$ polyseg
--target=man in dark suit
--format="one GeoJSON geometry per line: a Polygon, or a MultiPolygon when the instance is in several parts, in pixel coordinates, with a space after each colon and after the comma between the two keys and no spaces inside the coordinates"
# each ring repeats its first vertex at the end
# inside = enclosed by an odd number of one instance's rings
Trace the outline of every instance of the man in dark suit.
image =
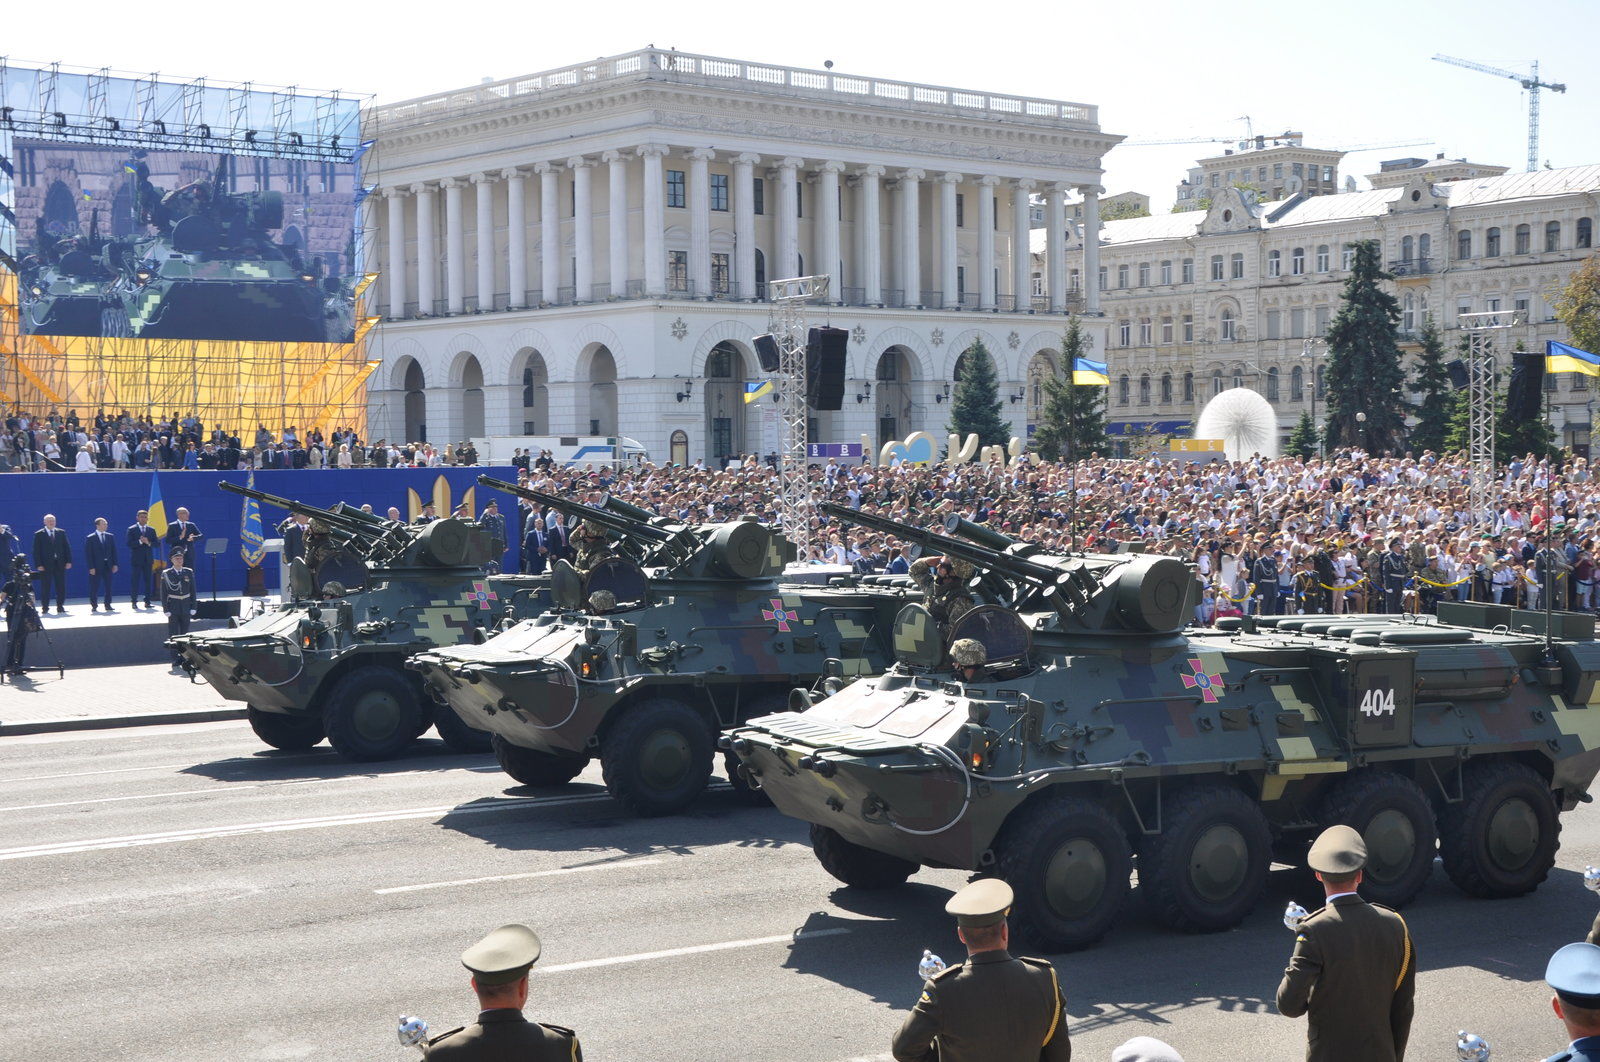
{"type": "Polygon", "coordinates": [[[130,556],[131,574],[131,607],[137,607],[142,592],[144,608],[152,608],[151,600],[154,590],[154,579],[153,564],[161,540],[155,530],[148,522],[148,511],[141,509],[136,512],[136,522],[128,527],[125,537],[130,556]]]}
{"type": "Polygon", "coordinates": [[[53,592],[58,615],[64,613],[66,571],[72,567],[70,543],[65,532],[57,527],[55,515],[46,515],[43,520],[44,526],[35,532],[33,553],[35,562],[42,574],[42,584],[40,594],[40,605],[43,610],[48,611],[50,600],[53,592]]]}
{"type": "Polygon", "coordinates": [[[562,524],[559,514],[551,511],[544,515],[545,528],[548,552],[548,560],[563,559],[570,559],[572,554],[566,529],[562,524]]]}
{"type": "Polygon", "coordinates": [[[516,1059],[528,1062],[582,1062],[582,1051],[574,1030],[548,1024],[527,1021],[522,1012],[527,1002],[529,969],[541,955],[541,942],[532,929],[519,923],[500,927],[461,955],[462,964],[472,973],[471,983],[481,1008],[475,1024],[457,1028],[430,1039],[423,1057],[444,1062],[495,1062],[502,1059],[516,1059]]]}
{"type": "Polygon", "coordinates": [[[1358,893],[1367,854],[1362,836],[1349,826],[1339,825],[1324,830],[1310,850],[1307,862],[1325,888],[1326,905],[1300,922],[1293,955],[1276,994],[1279,1012],[1291,1018],[1309,1013],[1308,1062],[1349,1062],[1402,1062],[1413,1016],[1416,961],[1415,948],[1403,919],[1397,913],[1364,900],[1358,893]]]}
{"type": "Polygon", "coordinates": [[[112,576],[119,570],[115,538],[109,533],[107,519],[96,518],[93,531],[85,538],[85,555],[90,577],[91,613],[98,611],[100,596],[104,596],[106,613],[112,612],[113,586],[112,576]]]}
{"type": "Polygon", "coordinates": [[[197,542],[204,537],[198,526],[190,521],[190,514],[188,508],[180,507],[176,511],[176,520],[169,525],[167,536],[167,543],[169,551],[181,549],[189,556],[198,553],[197,542]]]}
{"type": "Polygon", "coordinates": [[[280,526],[279,530],[283,540],[283,563],[287,564],[294,559],[305,555],[305,531],[310,518],[302,514],[294,514],[280,526]]]}
{"type": "Polygon", "coordinates": [[[542,518],[534,517],[522,544],[522,567],[525,574],[541,574],[551,559],[549,552],[549,537],[542,518]]]}

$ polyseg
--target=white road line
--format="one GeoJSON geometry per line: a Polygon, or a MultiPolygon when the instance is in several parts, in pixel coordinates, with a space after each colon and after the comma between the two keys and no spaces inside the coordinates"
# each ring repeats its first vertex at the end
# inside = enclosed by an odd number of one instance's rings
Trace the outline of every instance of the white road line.
{"type": "Polygon", "coordinates": [[[785,934],[767,937],[723,942],[644,953],[589,960],[551,966],[544,969],[543,974],[604,967],[699,954],[769,945],[791,943],[847,934],[852,931],[848,928],[840,927],[785,934]]]}
{"type": "Polygon", "coordinates": [[[213,786],[201,789],[155,793],[27,805],[0,807],[0,812],[22,811],[84,805],[202,794],[211,794],[261,788],[257,785],[232,785],[230,786],[213,786]]]}
{"type": "Polygon", "coordinates": [[[377,896],[497,882],[509,881],[613,869],[626,869],[660,864],[667,861],[659,858],[648,858],[559,868],[529,872],[392,887],[372,890],[377,896]]]}
{"type": "Polygon", "coordinates": [[[0,780],[9,783],[84,777],[123,773],[144,772],[164,770],[176,770],[190,767],[194,764],[171,764],[146,767],[137,767],[33,776],[9,777],[0,780]]]}
{"type": "Polygon", "coordinates": [[[160,844],[216,839],[257,834],[423,819],[445,814],[458,815],[480,814],[547,806],[554,807],[610,801],[608,793],[562,798],[510,798],[465,806],[443,805],[386,812],[374,812],[201,828],[0,849],[0,861],[109,850],[160,844]]]}

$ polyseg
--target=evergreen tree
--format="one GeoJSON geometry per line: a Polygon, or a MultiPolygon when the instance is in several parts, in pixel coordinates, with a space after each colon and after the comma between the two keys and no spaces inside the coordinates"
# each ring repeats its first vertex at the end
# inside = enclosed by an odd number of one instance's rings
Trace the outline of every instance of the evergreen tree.
{"type": "Polygon", "coordinates": [[[1308,460],[1318,452],[1318,433],[1309,411],[1305,411],[1289,437],[1286,448],[1289,454],[1308,460]]]}
{"type": "Polygon", "coordinates": [[[963,437],[976,433],[982,446],[1006,445],[1010,438],[1010,423],[1001,419],[1002,406],[994,363],[982,340],[977,340],[965,352],[959,360],[948,431],[963,437]]]}
{"type": "MultiPolygon", "coordinates": [[[[1506,392],[1497,376],[1495,387],[1495,455],[1497,461],[1530,453],[1543,457],[1557,456],[1559,451],[1549,419],[1542,414],[1515,423],[1505,415],[1506,392]]],[[[1467,452],[1470,447],[1470,391],[1463,389],[1450,395],[1448,424],[1443,441],[1443,450],[1467,452]]],[[[1464,339],[1460,347],[1464,355],[1467,349],[1467,343],[1464,339]]],[[[1519,341],[1516,350],[1522,352],[1523,344],[1519,341]]]]}
{"type": "Polygon", "coordinates": [[[1404,379],[1398,342],[1399,303],[1393,295],[1380,288],[1380,283],[1394,278],[1381,267],[1378,240],[1356,242],[1352,272],[1344,288],[1341,305],[1328,330],[1326,439],[1330,447],[1355,446],[1380,455],[1385,449],[1398,449],[1405,436],[1405,404],[1402,394],[1404,379]],[[1364,423],[1357,420],[1357,413],[1365,413],[1364,423]]]}
{"type": "Polygon", "coordinates": [[[1592,353],[1600,353],[1600,253],[1590,257],[1580,269],[1574,273],[1554,304],[1555,315],[1568,328],[1568,342],[1573,346],[1592,353]]]}
{"type": "Polygon", "coordinates": [[[1418,355],[1411,387],[1420,396],[1412,408],[1419,421],[1409,432],[1409,449],[1418,454],[1426,450],[1442,451],[1452,412],[1452,390],[1444,359],[1445,351],[1437,328],[1430,314],[1425,320],[1420,336],[1421,350],[1418,355]]]}
{"type": "Polygon", "coordinates": [[[1070,317],[1063,339],[1062,371],[1046,380],[1044,407],[1033,440],[1034,447],[1045,460],[1058,460],[1069,457],[1076,459],[1107,450],[1105,397],[1109,387],[1073,384],[1073,366],[1083,354],[1083,339],[1077,317],[1070,317]]]}

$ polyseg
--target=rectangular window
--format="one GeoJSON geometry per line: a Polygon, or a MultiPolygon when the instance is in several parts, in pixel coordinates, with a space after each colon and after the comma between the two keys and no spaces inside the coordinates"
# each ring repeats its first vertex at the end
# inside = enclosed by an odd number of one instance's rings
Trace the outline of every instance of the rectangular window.
{"type": "Polygon", "coordinates": [[[686,178],[685,171],[668,169],[666,173],[666,206],[670,208],[684,208],[686,204],[686,178]]]}
{"type": "Polygon", "coordinates": [[[668,287],[670,291],[684,293],[688,291],[688,251],[672,250],[667,252],[668,262],[668,287]]]}
{"type": "Polygon", "coordinates": [[[1108,266],[1101,265],[1098,271],[1098,284],[1099,290],[1104,291],[1108,289],[1108,266]]]}
{"type": "Polygon", "coordinates": [[[965,227],[964,217],[965,215],[965,197],[964,193],[957,193],[955,197],[955,223],[957,228],[965,227]]]}
{"type": "Polygon", "coordinates": [[[1292,163],[1292,174],[1296,177],[1304,177],[1304,168],[1303,163],[1292,163]]]}
{"type": "Polygon", "coordinates": [[[965,277],[965,267],[958,265],[956,271],[956,276],[957,296],[958,300],[964,296],[966,290],[965,277]]]}
{"type": "Polygon", "coordinates": [[[1330,267],[1330,252],[1327,245],[1320,245],[1317,250],[1316,255],[1316,271],[1320,273],[1325,273],[1329,271],[1330,267]]]}
{"type": "Polygon", "coordinates": [[[1182,319],[1183,325],[1183,342],[1191,344],[1194,340],[1194,323],[1192,314],[1185,314],[1182,319]]]}
{"type": "Polygon", "coordinates": [[[1319,305],[1314,309],[1316,334],[1321,335],[1325,334],[1328,330],[1330,319],[1330,308],[1325,305],[1319,305]]]}
{"type": "Polygon", "coordinates": [[[1231,278],[1236,280],[1244,278],[1245,270],[1244,255],[1241,253],[1236,253],[1231,256],[1231,267],[1230,272],[1231,278]]]}
{"type": "Polygon", "coordinates": [[[1330,183],[1334,181],[1334,167],[1330,165],[1323,166],[1323,173],[1322,178],[1325,183],[1330,183]]]}
{"type": "Polygon", "coordinates": [[[1488,296],[1485,301],[1485,311],[1491,313],[1500,312],[1502,299],[1498,296],[1488,296]]]}
{"type": "Polygon", "coordinates": [[[1291,274],[1296,276],[1305,274],[1305,254],[1303,248],[1294,248],[1291,254],[1291,274]]]}
{"type": "Polygon", "coordinates": [[[795,183],[795,190],[797,210],[796,217],[804,217],[803,204],[803,184],[798,178],[795,183]]]}
{"type": "Polygon", "coordinates": [[[1514,297],[1513,305],[1513,309],[1521,315],[1521,319],[1526,322],[1531,322],[1532,318],[1530,314],[1531,300],[1530,296],[1526,294],[1519,294],[1514,297]]]}
{"type": "Polygon", "coordinates": [[[726,253],[711,253],[711,278],[713,292],[717,294],[728,294],[730,290],[730,256],[726,253]]]}
{"type": "Polygon", "coordinates": [[[710,174],[710,210],[725,212],[729,210],[729,177],[724,174],[710,174]]]}
{"type": "Polygon", "coordinates": [[[1220,174],[1213,172],[1210,176],[1210,185],[1214,190],[1220,186],[1220,174]]]}
{"type": "Polygon", "coordinates": [[[1044,279],[1041,273],[1036,272],[1032,274],[1032,294],[1035,298],[1044,296],[1044,279]]]}
{"type": "Polygon", "coordinates": [[[1283,163],[1276,163],[1273,168],[1273,178],[1280,180],[1284,177],[1283,163]]]}
{"type": "Polygon", "coordinates": [[[1077,268],[1072,268],[1069,272],[1069,290],[1075,292],[1081,291],[1081,271],[1077,268]]]}
{"type": "Polygon", "coordinates": [[[1186,284],[1192,284],[1195,278],[1194,273],[1194,260],[1191,258],[1186,258],[1182,260],[1181,277],[1181,283],[1186,284]]]}
{"type": "Polygon", "coordinates": [[[1141,318],[1139,329],[1139,340],[1141,346],[1150,346],[1153,341],[1153,323],[1151,318],[1141,318]]]}
{"type": "Polygon", "coordinates": [[[1000,208],[998,195],[992,197],[992,207],[993,227],[995,231],[999,231],[1000,227],[1000,208]]]}
{"type": "Polygon", "coordinates": [[[1341,270],[1348,271],[1352,269],[1355,252],[1353,246],[1347,245],[1342,249],[1342,259],[1341,270]]]}
{"type": "Polygon", "coordinates": [[[1224,280],[1224,258],[1220,255],[1213,255],[1210,260],[1210,277],[1212,281],[1220,281],[1224,280]]]}
{"type": "Polygon", "coordinates": [[[1468,297],[1463,297],[1458,299],[1457,310],[1458,315],[1468,314],[1473,312],[1474,306],[1472,298],[1468,297]]]}
{"type": "Polygon", "coordinates": [[[1290,310],[1290,338],[1305,338],[1305,311],[1301,307],[1290,310]]]}
{"type": "Polygon", "coordinates": [[[764,215],[765,183],[764,178],[758,178],[753,179],[753,192],[752,196],[753,206],[753,214],[758,215],[764,215]]]}
{"type": "Polygon", "coordinates": [[[1268,252],[1267,265],[1267,277],[1274,278],[1281,276],[1281,252],[1274,250],[1268,252]]]}
{"type": "Polygon", "coordinates": [[[1160,262],[1160,283],[1163,285],[1171,285],[1173,282],[1173,271],[1171,259],[1160,262]]]}
{"type": "Polygon", "coordinates": [[[1125,288],[1129,286],[1129,278],[1130,272],[1128,264],[1122,264],[1117,267],[1117,288],[1125,288]]]}
{"type": "Polygon", "coordinates": [[[1174,340],[1174,320],[1170,317],[1163,317],[1161,325],[1161,343],[1168,345],[1172,344],[1174,340]]]}
{"type": "Polygon", "coordinates": [[[1151,274],[1150,267],[1150,263],[1144,262],[1139,264],[1138,271],[1138,283],[1140,287],[1146,287],[1150,286],[1150,278],[1151,274]]]}
{"type": "Polygon", "coordinates": [[[1273,340],[1281,338],[1280,331],[1280,311],[1275,310],[1271,310],[1266,312],[1266,339],[1273,340]]]}
{"type": "Polygon", "coordinates": [[[1119,321],[1118,327],[1119,343],[1120,346],[1126,347],[1131,345],[1131,321],[1124,319],[1119,321]]]}

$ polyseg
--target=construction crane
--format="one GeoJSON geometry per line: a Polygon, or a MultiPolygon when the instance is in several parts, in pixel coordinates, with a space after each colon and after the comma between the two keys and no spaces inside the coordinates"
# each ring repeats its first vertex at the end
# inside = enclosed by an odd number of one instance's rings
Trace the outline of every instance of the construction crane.
{"type": "MultiPolygon", "coordinates": [[[[1133,147],[1160,146],[1197,143],[1234,143],[1237,138],[1230,136],[1218,137],[1197,137],[1124,141],[1118,147],[1133,147]]],[[[1430,145],[1436,142],[1431,140],[1417,139],[1408,141],[1346,145],[1338,144],[1328,145],[1328,149],[1347,152],[1430,145]]],[[[1274,142],[1291,139],[1287,134],[1276,137],[1263,137],[1268,146],[1276,146],[1274,142]]],[[[1254,138],[1236,142],[1240,150],[1249,150],[1254,138]]]]}
{"type": "Polygon", "coordinates": [[[1527,172],[1534,172],[1539,166],[1540,114],[1540,91],[1545,89],[1564,94],[1567,88],[1564,84],[1541,81],[1539,77],[1539,64],[1537,60],[1530,60],[1531,73],[1526,75],[1468,60],[1437,54],[1433,60],[1516,81],[1528,94],[1528,109],[1527,172]]]}

